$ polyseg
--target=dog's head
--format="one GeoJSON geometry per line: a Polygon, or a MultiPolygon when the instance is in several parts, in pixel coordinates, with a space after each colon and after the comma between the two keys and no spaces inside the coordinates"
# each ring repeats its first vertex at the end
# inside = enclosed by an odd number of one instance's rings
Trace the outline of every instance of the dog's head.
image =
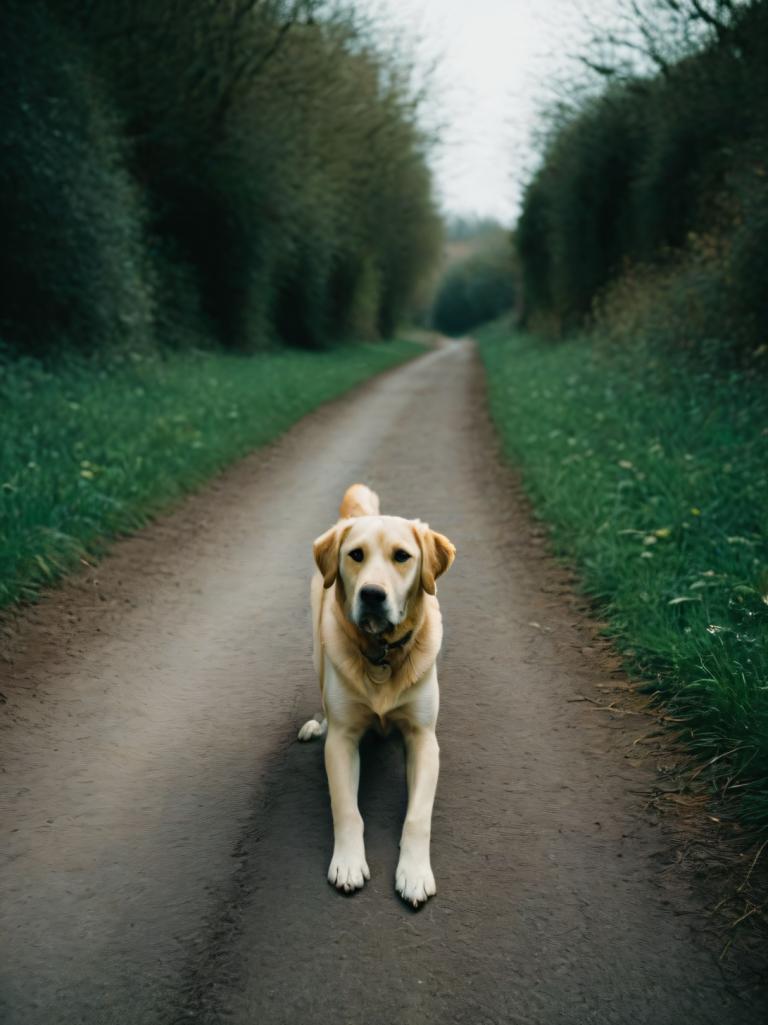
{"type": "Polygon", "coordinates": [[[339,598],[350,621],[361,630],[372,635],[386,634],[405,621],[412,612],[414,604],[423,593],[435,595],[436,579],[449,568],[455,557],[455,548],[450,541],[421,522],[390,516],[363,516],[341,521],[314,542],[314,556],[327,590],[336,583],[339,598]]]}

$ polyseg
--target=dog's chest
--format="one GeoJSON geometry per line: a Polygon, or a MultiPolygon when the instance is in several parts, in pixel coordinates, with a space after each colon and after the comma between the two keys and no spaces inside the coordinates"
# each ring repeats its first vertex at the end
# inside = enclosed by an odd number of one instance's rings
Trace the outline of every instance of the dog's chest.
{"type": "Polygon", "coordinates": [[[391,678],[391,670],[387,667],[381,667],[368,674],[365,683],[366,697],[371,710],[384,726],[386,717],[398,704],[400,696],[400,688],[395,686],[391,678]]]}

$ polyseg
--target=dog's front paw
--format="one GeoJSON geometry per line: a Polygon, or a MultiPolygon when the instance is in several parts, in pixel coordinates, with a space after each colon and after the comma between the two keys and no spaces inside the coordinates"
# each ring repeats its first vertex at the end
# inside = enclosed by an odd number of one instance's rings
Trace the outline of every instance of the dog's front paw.
{"type": "Polygon", "coordinates": [[[370,872],[363,852],[356,853],[339,849],[335,849],[328,873],[328,881],[341,891],[349,893],[362,888],[366,880],[370,879],[370,872]]]}
{"type": "Polygon", "coordinates": [[[414,907],[418,907],[436,893],[436,884],[429,860],[410,856],[407,852],[402,852],[396,871],[395,887],[402,899],[414,907]]]}
{"type": "Polygon", "coordinates": [[[303,742],[307,742],[315,738],[324,736],[327,730],[327,725],[326,720],[319,721],[316,719],[310,719],[301,727],[298,733],[298,739],[303,742]]]}

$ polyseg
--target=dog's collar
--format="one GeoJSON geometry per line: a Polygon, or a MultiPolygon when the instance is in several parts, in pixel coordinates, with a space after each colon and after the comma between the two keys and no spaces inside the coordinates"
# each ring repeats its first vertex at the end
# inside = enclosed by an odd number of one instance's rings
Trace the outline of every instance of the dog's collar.
{"type": "Polygon", "coordinates": [[[389,653],[396,650],[401,649],[409,642],[413,634],[412,630],[397,641],[391,643],[385,642],[378,644],[373,655],[364,650],[360,650],[364,657],[373,665],[377,667],[389,666],[391,664],[387,660],[389,653]]]}

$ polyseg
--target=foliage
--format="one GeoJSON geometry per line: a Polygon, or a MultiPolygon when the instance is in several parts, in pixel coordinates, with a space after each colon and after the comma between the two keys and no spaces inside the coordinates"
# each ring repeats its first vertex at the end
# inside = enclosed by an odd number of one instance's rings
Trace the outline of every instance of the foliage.
{"type": "Polygon", "coordinates": [[[515,295],[513,277],[512,245],[508,234],[497,227],[495,231],[483,230],[477,243],[470,247],[467,254],[448,264],[438,286],[432,316],[435,328],[448,335],[461,336],[480,324],[496,319],[514,305],[515,295]]]}
{"type": "Polygon", "coordinates": [[[0,217],[13,242],[4,249],[5,272],[0,281],[0,322],[7,341],[20,351],[40,351],[75,340],[81,349],[97,350],[113,337],[126,346],[154,341],[199,345],[214,336],[231,348],[252,349],[278,341],[314,349],[345,337],[390,335],[415,300],[440,246],[440,233],[426,160],[429,141],[418,125],[419,89],[406,62],[379,47],[374,26],[330,0],[173,0],[159,5],[149,0],[109,0],[98,5],[77,0],[9,0],[8,28],[1,42],[3,105],[0,109],[0,137],[6,150],[0,182],[0,217]]]}
{"type": "Polygon", "coordinates": [[[491,217],[478,217],[458,216],[448,218],[445,228],[446,239],[448,243],[461,242],[468,242],[474,244],[485,241],[491,241],[499,236],[499,232],[503,229],[497,220],[491,217]]]}
{"type": "Polygon", "coordinates": [[[400,341],[387,345],[354,345],[324,353],[278,352],[249,355],[174,353],[75,359],[52,372],[37,361],[21,359],[0,364],[0,406],[4,410],[0,444],[0,605],[34,597],[38,590],[78,564],[80,558],[101,552],[105,538],[138,528],[149,517],[235,459],[277,436],[305,413],[375,373],[420,353],[421,346],[400,341]]]}
{"type": "Polygon", "coordinates": [[[34,353],[54,346],[86,349],[97,339],[101,346],[146,346],[155,308],[143,234],[145,214],[141,193],[127,169],[117,121],[91,71],[87,51],[62,31],[39,0],[11,0],[4,6],[3,31],[0,41],[0,223],[3,232],[0,253],[0,333],[34,353]]]}
{"type": "Polygon", "coordinates": [[[678,19],[681,27],[672,50],[649,20],[641,23],[648,54],[658,72],[621,74],[602,54],[596,62],[609,81],[605,88],[565,116],[561,108],[547,140],[542,166],[527,188],[517,238],[521,261],[525,317],[530,322],[548,320],[560,330],[571,330],[590,317],[599,293],[631,266],[698,264],[697,236],[717,236],[721,263],[709,262],[711,285],[726,293],[721,304],[727,319],[700,328],[699,341],[713,334],[732,338],[733,347],[750,348],[764,342],[768,317],[758,260],[768,243],[768,112],[763,99],[768,92],[768,0],[752,0],[744,5],[655,0],[655,6],[678,19]]]}
{"type": "Polygon", "coordinates": [[[768,547],[766,530],[768,433],[755,427],[768,422],[768,397],[760,364],[768,358],[766,351],[727,373],[714,341],[693,360],[684,354],[659,355],[656,341],[635,335],[633,348],[617,347],[586,337],[548,346],[501,323],[479,335],[487,372],[492,412],[508,454],[522,467],[525,485],[539,514],[552,524],[557,550],[577,563],[585,585],[627,662],[666,703],[701,761],[717,760],[710,769],[713,788],[737,785],[745,822],[768,831],[768,547]]]}

